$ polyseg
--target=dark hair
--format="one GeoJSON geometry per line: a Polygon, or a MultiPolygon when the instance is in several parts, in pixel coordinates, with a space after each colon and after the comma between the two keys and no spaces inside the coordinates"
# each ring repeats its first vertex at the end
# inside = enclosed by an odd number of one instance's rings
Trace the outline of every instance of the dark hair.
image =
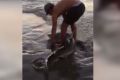
{"type": "Polygon", "coordinates": [[[44,7],[44,9],[46,13],[46,14],[50,14],[50,11],[54,8],[54,4],[50,3],[47,3],[44,7]]]}

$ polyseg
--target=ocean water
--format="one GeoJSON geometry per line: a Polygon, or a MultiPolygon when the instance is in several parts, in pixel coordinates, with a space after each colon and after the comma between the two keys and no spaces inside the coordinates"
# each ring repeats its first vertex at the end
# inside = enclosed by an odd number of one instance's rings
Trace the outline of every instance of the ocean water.
{"type": "MultiPolygon", "coordinates": [[[[42,8],[43,10],[43,6],[47,3],[50,2],[55,4],[59,1],[61,0],[22,0],[23,8],[23,10],[29,9],[42,8]]],[[[86,6],[87,11],[93,11],[93,0],[81,0],[86,6]]]]}

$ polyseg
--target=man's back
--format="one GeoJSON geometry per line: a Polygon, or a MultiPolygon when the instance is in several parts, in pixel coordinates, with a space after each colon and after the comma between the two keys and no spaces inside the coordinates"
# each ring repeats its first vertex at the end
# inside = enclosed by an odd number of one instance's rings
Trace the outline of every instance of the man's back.
{"type": "Polygon", "coordinates": [[[54,10],[53,15],[54,15],[58,16],[66,10],[68,9],[77,3],[81,1],[79,0],[62,0],[56,4],[56,7],[55,5],[53,12],[54,10]]]}

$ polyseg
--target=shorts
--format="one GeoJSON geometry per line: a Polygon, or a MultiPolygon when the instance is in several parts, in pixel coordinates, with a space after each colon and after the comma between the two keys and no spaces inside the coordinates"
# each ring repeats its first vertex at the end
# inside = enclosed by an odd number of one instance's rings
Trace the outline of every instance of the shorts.
{"type": "Polygon", "coordinates": [[[85,11],[85,5],[82,3],[79,4],[81,5],[75,6],[73,7],[68,10],[63,14],[64,22],[70,25],[74,24],[83,14],[85,11]]]}

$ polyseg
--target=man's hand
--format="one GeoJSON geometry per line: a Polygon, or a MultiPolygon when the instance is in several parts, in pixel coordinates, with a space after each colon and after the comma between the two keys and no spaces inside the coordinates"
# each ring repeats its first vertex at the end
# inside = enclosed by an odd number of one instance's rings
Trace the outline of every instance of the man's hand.
{"type": "Polygon", "coordinates": [[[62,45],[58,43],[56,43],[55,46],[57,48],[61,47],[62,45]]]}
{"type": "Polygon", "coordinates": [[[53,51],[62,47],[65,47],[59,42],[55,42],[57,43],[51,43],[51,47],[52,51],[53,51]]]}

